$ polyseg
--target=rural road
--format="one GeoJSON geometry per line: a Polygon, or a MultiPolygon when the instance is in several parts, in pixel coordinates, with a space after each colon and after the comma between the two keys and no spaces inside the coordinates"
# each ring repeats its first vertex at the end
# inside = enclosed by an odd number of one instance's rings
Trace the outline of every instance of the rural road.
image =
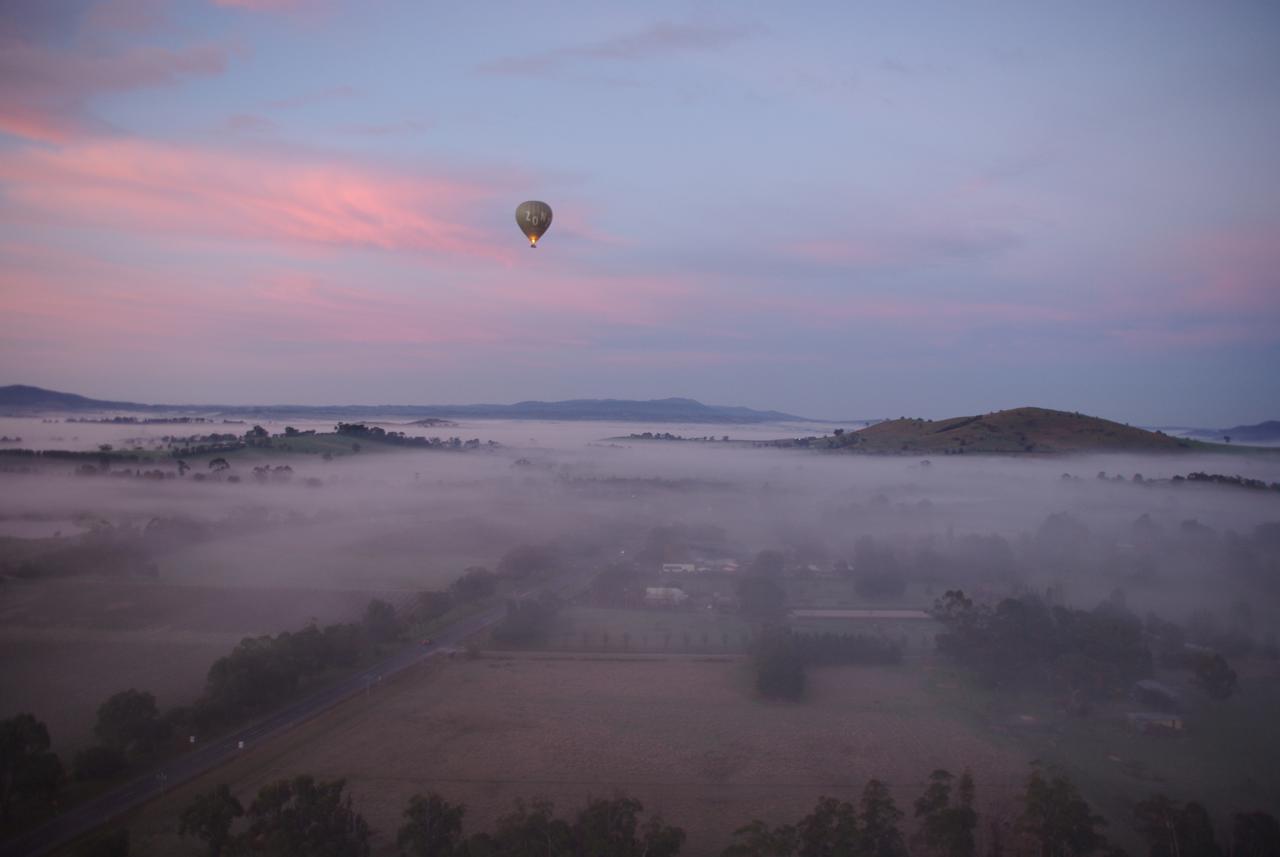
{"type": "Polygon", "coordinates": [[[180,757],[169,760],[143,776],[89,801],[79,804],[47,823],[0,845],[0,857],[35,857],[59,847],[171,789],[229,761],[258,744],[281,734],[377,683],[457,644],[497,622],[505,615],[506,607],[502,605],[459,621],[438,634],[429,645],[407,646],[384,660],[340,682],[290,704],[262,720],[245,726],[241,731],[229,733],[180,757]]]}

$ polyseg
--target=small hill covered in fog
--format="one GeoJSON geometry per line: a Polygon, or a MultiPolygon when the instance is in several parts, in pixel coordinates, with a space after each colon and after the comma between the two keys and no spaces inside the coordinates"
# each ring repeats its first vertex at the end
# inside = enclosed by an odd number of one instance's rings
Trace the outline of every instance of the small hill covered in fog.
{"type": "Polygon", "coordinates": [[[834,447],[869,453],[920,453],[937,454],[976,453],[1047,453],[1117,451],[1136,452],[1174,451],[1192,446],[1192,442],[1084,414],[1033,407],[1024,407],[979,415],[936,420],[903,418],[881,422],[861,430],[826,439],[834,447]]]}

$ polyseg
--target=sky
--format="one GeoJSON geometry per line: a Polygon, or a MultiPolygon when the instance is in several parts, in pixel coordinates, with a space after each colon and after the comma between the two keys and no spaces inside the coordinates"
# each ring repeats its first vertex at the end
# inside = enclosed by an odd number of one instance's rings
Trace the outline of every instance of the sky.
{"type": "Polygon", "coordinates": [[[462,3],[314,0],[5,0],[0,5],[0,383],[27,383],[102,398],[171,403],[421,404],[682,396],[823,418],[940,417],[1028,405],[1080,411],[1139,424],[1224,426],[1280,417],[1280,6],[1273,2],[867,3],[462,3]],[[513,221],[517,203],[544,199],[556,215],[538,250],[530,250],[513,221]]]}

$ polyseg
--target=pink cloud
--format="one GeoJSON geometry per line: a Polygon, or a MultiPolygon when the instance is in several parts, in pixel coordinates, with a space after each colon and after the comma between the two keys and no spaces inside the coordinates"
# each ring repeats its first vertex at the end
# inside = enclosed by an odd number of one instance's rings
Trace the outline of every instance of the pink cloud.
{"type": "Polygon", "coordinates": [[[1184,250],[1178,254],[1194,279],[1181,297],[1189,308],[1210,312],[1266,312],[1274,314],[1280,312],[1280,226],[1261,226],[1245,229],[1212,232],[1189,240],[1184,250]]]}
{"type": "Polygon", "coordinates": [[[151,46],[137,47],[119,52],[86,49],[58,50],[9,34],[0,37],[0,132],[43,142],[62,143],[93,130],[100,124],[86,111],[91,98],[104,93],[168,85],[187,77],[219,74],[227,67],[228,51],[221,47],[206,45],[173,50],[151,46]]]}
{"type": "Polygon", "coordinates": [[[464,223],[490,197],[492,189],[451,179],[380,170],[357,164],[293,153],[250,153],[122,139],[102,139],[49,150],[18,150],[0,154],[0,181],[5,187],[10,219],[98,225],[133,233],[175,233],[261,242],[341,246],[504,259],[510,254],[493,249],[503,245],[464,223]]]}

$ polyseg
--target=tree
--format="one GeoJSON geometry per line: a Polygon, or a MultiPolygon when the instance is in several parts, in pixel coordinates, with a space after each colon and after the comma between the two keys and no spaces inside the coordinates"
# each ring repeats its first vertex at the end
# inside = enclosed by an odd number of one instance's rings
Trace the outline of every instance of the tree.
{"type": "Polygon", "coordinates": [[[1238,678],[1237,674],[1220,654],[1215,654],[1200,659],[1196,665],[1195,672],[1197,681],[1210,697],[1220,701],[1229,698],[1234,692],[1237,685],[1238,678]]]}
{"type": "Polygon", "coordinates": [[[0,822],[8,823],[13,801],[34,797],[55,795],[63,775],[61,764],[56,755],[49,751],[50,739],[46,725],[27,712],[0,722],[0,822]]]}
{"type": "Polygon", "coordinates": [[[536,800],[531,806],[519,802],[513,812],[499,819],[494,834],[478,834],[467,839],[465,853],[470,857],[555,857],[572,857],[576,852],[573,831],[566,821],[554,817],[552,803],[536,800]]]}
{"type": "Polygon", "coordinates": [[[1197,802],[1192,801],[1184,805],[1177,826],[1177,854],[1181,857],[1222,857],[1223,853],[1217,842],[1211,818],[1205,807],[1197,802]]]}
{"type": "Polygon", "coordinates": [[[921,824],[920,837],[931,851],[947,857],[971,857],[975,852],[975,832],[977,824],[977,812],[973,809],[974,785],[971,774],[966,770],[956,785],[956,801],[952,801],[952,773],[940,769],[933,772],[925,792],[915,803],[915,814],[921,824]]]}
{"type": "Polygon", "coordinates": [[[1232,857],[1268,857],[1272,855],[1280,854],[1280,822],[1268,813],[1260,811],[1245,813],[1237,813],[1234,818],[1232,857]]]}
{"type": "Polygon", "coordinates": [[[1211,819],[1203,806],[1193,801],[1181,806],[1160,793],[1134,805],[1135,826],[1147,841],[1149,857],[1222,857],[1223,852],[1217,843],[1211,819]]]}
{"type": "Polygon", "coordinates": [[[399,632],[399,624],[393,605],[379,599],[372,599],[367,606],[363,619],[363,626],[370,639],[377,643],[387,642],[395,638],[399,632]]]}
{"type": "Polygon", "coordinates": [[[94,733],[105,746],[127,753],[138,751],[143,752],[151,749],[160,733],[160,720],[155,698],[151,693],[130,689],[113,695],[99,706],[94,733]]]}
{"type": "Polygon", "coordinates": [[[859,828],[857,813],[853,805],[847,802],[824,796],[820,798],[812,811],[790,830],[794,831],[796,857],[836,857],[847,854],[854,855],[861,844],[861,832],[859,828]]]}
{"type": "Polygon", "coordinates": [[[763,821],[755,820],[734,832],[735,841],[721,853],[721,857],[795,857],[797,844],[797,832],[794,826],[786,825],[771,829],[763,821]]]}
{"type": "Polygon", "coordinates": [[[806,678],[802,656],[790,631],[784,628],[766,630],[758,636],[751,649],[752,663],[755,671],[757,691],[765,697],[799,700],[804,694],[806,678]]]}
{"type": "Polygon", "coordinates": [[[1092,812],[1091,808],[1068,778],[1060,774],[1047,781],[1037,768],[1031,773],[1023,798],[1023,812],[1019,821],[1020,829],[1039,845],[1041,857],[1077,857],[1094,852],[1105,844],[1105,836],[1098,830],[1107,823],[1102,817],[1092,812]]]}
{"type": "Polygon", "coordinates": [[[424,796],[418,793],[412,796],[404,813],[406,821],[398,831],[397,844],[402,855],[409,857],[450,857],[458,853],[461,842],[462,820],[465,813],[465,806],[451,804],[434,792],[424,796]]]}
{"type": "Polygon", "coordinates": [[[877,779],[871,779],[865,786],[860,803],[859,819],[861,828],[859,838],[861,843],[860,854],[866,857],[907,857],[907,851],[899,825],[903,813],[897,807],[885,784],[877,779]]]}
{"type": "Polygon", "coordinates": [[[208,464],[208,469],[212,472],[219,472],[230,468],[230,463],[224,458],[214,458],[208,464]]]}
{"type": "Polygon", "coordinates": [[[344,797],[345,781],[341,779],[327,782],[318,782],[308,774],[291,779],[283,779],[262,788],[248,809],[249,829],[238,838],[248,850],[274,857],[367,857],[370,853],[370,828],[361,815],[354,811],[349,796],[344,797]]]}
{"type": "Polygon", "coordinates": [[[663,825],[659,818],[653,816],[642,832],[639,826],[639,817],[644,808],[640,801],[626,796],[618,796],[612,799],[593,799],[579,813],[572,827],[572,833],[578,854],[617,857],[670,857],[678,853],[685,837],[682,829],[663,825]]]}
{"type": "Polygon", "coordinates": [[[226,784],[219,784],[216,788],[197,796],[183,811],[180,817],[179,836],[192,835],[207,842],[210,857],[219,857],[231,841],[231,827],[235,820],[245,814],[241,803],[234,797],[226,784]]]}

